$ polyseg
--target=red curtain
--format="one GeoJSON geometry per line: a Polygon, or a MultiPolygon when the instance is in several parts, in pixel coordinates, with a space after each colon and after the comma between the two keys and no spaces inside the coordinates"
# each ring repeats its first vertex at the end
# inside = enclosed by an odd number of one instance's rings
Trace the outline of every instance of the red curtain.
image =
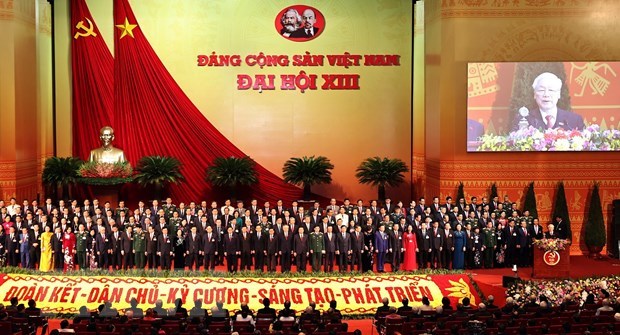
{"type": "MultiPolygon", "coordinates": [[[[118,146],[124,150],[129,160],[134,166],[142,156],[159,155],[176,157],[183,164],[182,172],[187,180],[171,187],[171,195],[175,201],[183,201],[221,198],[205,179],[206,169],[216,157],[242,157],[247,156],[219,132],[204,116],[184,93],[167,70],[144,35],[127,0],[114,0],[115,47],[114,79],[116,135],[118,146]],[[136,28],[121,29],[116,25],[125,25],[125,21],[136,28]]],[[[252,187],[251,196],[260,200],[269,200],[282,199],[289,202],[300,198],[301,189],[285,183],[277,176],[258,164],[256,168],[260,181],[252,187]]]]}
{"type": "Polygon", "coordinates": [[[112,55],[101,35],[89,10],[85,0],[71,0],[71,31],[72,41],[71,48],[73,99],[72,103],[73,155],[87,160],[90,150],[100,146],[98,136],[100,128],[107,125],[114,126],[113,112],[114,104],[113,78],[114,64],[112,55]]]}

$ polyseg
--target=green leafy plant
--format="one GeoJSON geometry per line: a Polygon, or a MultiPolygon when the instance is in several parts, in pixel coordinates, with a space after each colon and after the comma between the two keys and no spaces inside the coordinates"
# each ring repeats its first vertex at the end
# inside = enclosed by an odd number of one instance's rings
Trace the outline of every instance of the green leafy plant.
{"type": "Polygon", "coordinates": [[[589,209],[585,229],[585,242],[586,246],[591,247],[602,248],[606,243],[606,233],[603,216],[601,201],[599,193],[599,184],[595,182],[591,195],[589,209]]]}
{"type": "Polygon", "coordinates": [[[378,187],[378,199],[383,201],[386,197],[385,186],[395,187],[404,182],[405,178],[404,173],[408,172],[409,170],[405,162],[397,158],[392,159],[388,158],[372,157],[365,160],[359,165],[356,171],[356,176],[359,182],[363,184],[369,184],[378,187]]]}
{"type": "Polygon", "coordinates": [[[523,210],[525,211],[529,211],[531,216],[534,218],[538,218],[537,205],[536,201],[536,197],[534,189],[534,183],[533,181],[529,183],[524,202],[524,206],[523,210]]]}
{"type": "Polygon", "coordinates": [[[561,180],[558,184],[552,217],[551,218],[553,223],[556,217],[561,217],[567,226],[567,235],[569,240],[572,240],[572,233],[569,214],[568,207],[565,193],[564,184],[561,180]]]}
{"type": "Polygon", "coordinates": [[[258,182],[258,175],[255,169],[255,162],[249,157],[245,157],[239,158],[231,156],[232,157],[218,157],[213,161],[213,165],[207,168],[206,174],[206,178],[213,186],[227,188],[232,197],[235,198],[237,193],[237,188],[241,186],[249,186],[258,182]]]}
{"type": "Polygon", "coordinates": [[[331,171],[334,167],[334,166],[329,159],[323,156],[312,156],[310,157],[305,156],[301,157],[293,157],[286,161],[283,167],[283,178],[285,182],[297,185],[303,186],[303,200],[310,200],[311,194],[311,186],[319,184],[328,184],[332,182],[331,171]]]}
{"type": "Polygon", "coordinates": [[[181,173],[181,164],[179,160],[173,157],[159,156],[145,156],[140,159],[136,168],[137,172],[138,172],[134,179],[138,184],[144,187],[153,186],[155,190],[155,195],[157,199],[161,199],[162,193],[170,183],[178,183],[185,178],[181,173]]]}
{"type": "Polygon", "coordinates": [[[74,157],[50,157],[45,161],[42,176],[42,181],[46,184],[51,187],[55,198],[58,198],[58,188],[62,187],[62,198],[66,200],[69,195],[69,187],[77,183],[78,181],[78,170],[82,163],[81,159],[74,157]]]}

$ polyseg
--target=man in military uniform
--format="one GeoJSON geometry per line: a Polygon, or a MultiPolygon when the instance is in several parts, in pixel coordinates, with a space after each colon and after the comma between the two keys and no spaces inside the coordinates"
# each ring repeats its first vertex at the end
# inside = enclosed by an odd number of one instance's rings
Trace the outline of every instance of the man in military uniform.
{"type": "Polygon", "coordinates": [[[473,212],[469,212],[469,215],[466,220],[465,219],[466,224],[469,224],[473,227],[471,228],[478,226],[478,220],[475,215],[475,212],[471,211],[473,212]]]}
{"type": "Polygon", "coordinates": [[[494,263],[493,264],[493,259],[497,243],[497,237],[495,233],[495,230],[491,221],[488,221],[485,228],[483,230],[483,250],[484,268],[492,268],[494,263]]]}
{"type": "Polygon", "coordinates": [[[524,221],[526,221],[528,227],[530,227],[532,225],[533,221],[533,216],[531,216],[529,210],[524,210],[521,217],[519,218],[519,222],[524,221]]]}
{"type": "Polygon", "coordinates": [[[88,268],[87,257],[86,258],[87,250],[91,247],[92,241],[90,235],[85,229],[84,224],[79,224],[77,233],[75,234],[76,238],[76,249],[78,264],[79,268],[83,270],[88,268]]]}
{"type": "MultiPolygon", "coordinates": [[[[175,206],[172,202],[172,200],[169,196],[166,200],[166,204],[163,205],[164,210],[167,217],[172,217],[173,213],[175,212],[179,213],[177,211],[176,204],[175,206]]],[[[172,235],[175,236],[177,235],[172,235]]]]}
{"type": "Polygon", "coordinates": [[[309,248],[311,255],[311,263],[313,272],[318,272],[321,270],[322,260],[323,255],[325,252],[324,234],[320,232],[320,226],[314,226],[314,231],[310,235],[309,244],[309,248]]]}
{"type": "Polygon", "coordinates": [[[506,212],[504,208],[504,204],[499,202],[495,210],[494,211],[496,218],[500,218],[502,213],[505,212],[506,212]]]}
{"type": "Polygon", "coordinates": [[[133,235],[133,246],[132,246],[135,257],[135,264],[137,269],[144,269],[145,265],[146,247],[146,238],[145,234],[142,230],[142,228],[140,225],[136,225],[134,234],[133,235]]]}

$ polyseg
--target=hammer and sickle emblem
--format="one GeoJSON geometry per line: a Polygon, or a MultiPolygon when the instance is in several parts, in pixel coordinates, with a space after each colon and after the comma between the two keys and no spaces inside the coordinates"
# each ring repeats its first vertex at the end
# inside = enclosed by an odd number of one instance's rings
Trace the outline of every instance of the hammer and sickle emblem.
{"type": "Polygon", "coordinates": [[[94,32],[94,27],[91,21],[87,18],[86,17],[86,21],[87,21],[89,25],[87,26],[84,25],[84,21],[79,21],[76,26],[75,26],[78,31],[75,33],[74,38],[75,39],[82,37],[94,36],[94,37],[98,36],[96,32],[94,32]],[[85,32],[80,32],[80,30],[82,30],[85,32]]]}

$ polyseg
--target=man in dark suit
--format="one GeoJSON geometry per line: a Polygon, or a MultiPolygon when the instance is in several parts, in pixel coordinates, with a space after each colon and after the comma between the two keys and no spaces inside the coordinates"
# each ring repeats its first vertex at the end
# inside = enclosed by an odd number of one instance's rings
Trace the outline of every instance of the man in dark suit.
{"type": "Polygon", "coordinates": [[[348,257],[351,253],[351,240],[346,226],[342,226],[339,233],[336,238],[336,253],[338,260],[338,264],[340,272],[346,272],[348,265],[348,257]]]}
{"type": "Polygon", "coordinates": [[[556,221],[555,226],[555,230],[557,234],[557,238],[562,239],[571,239],[569,235],[569,229],[567,224],[560,215],[555,218],[556,221]]]}
{"type": "Polygon", "coordinates": [[[158,264],[157,250],[158,240],[158,236],[155,231],[153,226],[149,226],[147,229],[146,238],[146,250],[147,262],[148,268],[153,270],[157,268],[158,264]]]}
{"type": "Polygon", "coordinates": [[[114,226],[110,229],[112,229],[112,233],[111,238],[112,238],[111,245],[112,248],[111,263],[113,270],[117,270],[122,268],[122,242],[121,238],[122,238],[121,234],[118,230],[118,226],[114,226]]]}
{"type": "Polygon", "coordinates": [[[158,242],[157,247],[157,254],[160,258],[160,265],[162,270],[169,270],[171,263],[171,258],[173,255],[173,248],[172,241],[168,233],[168,228],[164,227],[162,230],[162,235],[158,242]]]}
{"type": "Polygon", "coordinates": [[[506,245],[505,256],[505,264],[510,267],[517,264],[518,250],[517,251],[518,237],[517,228],[515,227],[515,223],[512,219],[508,224],[508,225],[505,229],[505,234],[504,234],[506,241],[505,240],[506,245]]]}
{"type": "MultiPolygon", "coordinates": [[[[532,86],[534,91],[534,96],[537,106],[529,109],[529,113],[526,118],[530,126],[540,129],[550,129],[561,128],[567,130],[571,130],[576,129],[580,130],[584,128],[584,124],[583,117],[578,114],[557,108],[557,103],[561,96],[562,80],[552,73],[544,72],[534,79],[532,86]]],[[[519,112],[516,114],[513,126],[513,130],[519,130],[519,122],[522,117],[519,112]]]]}
{"type": "Polygon", "coordinates": [[[111,245],[110,238],[107,234],[104,226],[99,227],[99,231],[95,237],[95,250],[97,257],[97,263],[99,268],[108,269],[109,263],[109,255],[111,252],[111,245]]]}
{"type": "Polygon", "coordinates": [[[454,245],[453,232],[450,223],[444,223],[444,229],[442,230],[443,244],[442,248],[441,257],[442,264],[444,269],[450,269],[452,262],[454,249],[454,245]]]}
{"type": "Polygon", "coordinates": [[[228,272],[235,273],[238,268],[238,263],[237,259],[240,254],[240,242],[238,237],[231,226],[227,226],[227,233],[224,235],[223,244],[224,255],[226,258],[228,272]]]}
{"type": "Polygon", "coordinates": [[[362,255],[364,247],[364,237],[361,231],[361,226],[356,224],[355,230],[351,235],[351,253],[352,257],[351,262],[351,270],[354,271],[357,265],[357,271],[362,271],[362,255]]]}
{"type": "MultiPolygon", "coordinates": [[[[267,270],[270,272],[276,272],[277,258],[278,254],[280,251],[279,242],[280,244],[280,236],[276,234],[274,228],[269,228],[268,236],[266,236],[266,244],[265,248],[267,260],[267,270]]],[[[289,265],[290,263],[290,254],[289,256],[289,265]]]]}
{"type": "Polygon", "coordinates": [[[543,227],[540,225],[539,220],[540,219],[536,218],[534,220],[533,218],[533,223],[529,228],[529,233],[533,239],[542,239],[544,235],[543,231],[543,227]]]}
{"type": "MultiPolygon", "coordinates": [[[[63,245],[61,228],[59,226],[55,231],[55,232],[51,239],[52,243],[52,247],[54,260],[54,269],[60,272],[63,268],[64,258],[62,243],[63,245]]],[[[9,249],[7,246],[7,250],[9,249]]]]}
{"type": "Polygon", "coordinates": [[[385,225],[380,225],[377,232],[376,231],[374,240],[375,244],[375,252],[377,255],[377,271],[381,273],[384,272],[384,268],[385,258],[388,251],[389,251],[390,245],[389,237],[385,231],[385,225]]]}
{"type": "Polygon", "coordinates": [[[7,265],[17,267],[19,263],[19,249],[20,243],[18,234],[16,232],[15,226],[10,226],[9,230],[9,234],[6,235],[4,246],[5,246],[4,250],[6,250],[7,254],[7,265]]]}
{"type": "Polygon", "coordinates": [[[186,267],[187,265],[190,271],[194,265],[197,271],[200,267],[199,257],[202,250],[202,240],[201,236],[198,232],[198,227],[192,226],[189,233],[186,235],[184,243],[185,243],[185,249],[187,254],[186,261],[186,267]]]}
{"type": "Polygon", "coordinates": [[[309,254],[309,245],[308,240],[309,234],[304,232],[304,227],[298,227],[298,234],[295,235],[293,241],[293,255],[296,259],[297,272],[306,272],[307,258],[309,254]]]}
{"type": "Polygon", "coordinates": [[[124,232],[122,232],[121,237],[122,248],[121,252],[123,257],[123,269],[127,270],[128,269],[132,269],[134,264],[135,256],[133,252],[133,243],[134,235],[132,226],[127,226],[124,232]]]}
{"type": "Polygon", "coordinates": [[[267,255],[267,241],[266,234],[263,233],[261,226],[256,226],[255,232],[251,234],[252,238],[252,251],[254,259],[254,269],[262,272],[264,267],[265,259],[267,255]]]}
{"type": "Polygon", "coordinates": [[[218,241],[219,237],[213,232],[213,228],[211,226],[207,226],[202,238],[202,252],[204,260],[204,269],[215,270],[216,256],[218,253],[218,241]]]}
{"type": "Polygon", "coordinates": [[[328,225],[326,232],[324,234],[325,256],[324,272],[331,272],[334,270],[334,266],[336,247],[336,235],[333,231],[333,226],[328,225]]]}
{"type": "Polygon", "coordinates": [[[38,224],[34,224],[30,233],[30,239],[32,242],[29,249],[30,257],[30,268],[33,269],[35,268],[35,264],[39,264],[41,253],[41,237],[40,228],[38,224]]]}
{"type": "Polygon", "coordinates": [[[439,222],[435,221],[431,230],[431,236],[430,240],[431,244],[431,253],[430,257],[431,269],[441,268],[441,258],[440,256],[443,249],[443,239],[441,231],[439,228],[439,222]]]}
{"type": "Polygon", "coordinates": [[[293,233],[289,229],[289,225],[284,225],[282,233],[280,235],[278,244],[280,249],[279,254],[280,254],[281,272],[287,272],[291,270],[291,261],[293,249],[293,233]]]}
{"type": "Polygon", "coordinates": [[[401,263],[403,250],[402,232],[400,231],[400,227],[399,223],[394,223],[391,234],[390,239],[391,237],[390,243],[392,254],[392,271],[394,272],[399,271],[401,263]]]}
{"type": "Polygon", "coordinates": [[[243,226],[239,235],[239,240],[241,264],[241,270],[251,270],[252,264],[252,254],[253,250],[252,245],[252,237],[245,226],[243,226]]]}
{"type": "Polygon", "coordinates": [[[427,228],[427,222],[421,222],[420,229],[416,232],[417,244],[419,252],[417,254],[417,261],[420,269],[425,269],[429,260],[431,251],[430,236],[431,236],[429,231],[427,228]]]}
{"type": "Polygon", "coordinates": [[[530,250],[531,238],[528,232],[527,225],[527,221],[523,220],[522,219],[520,227],[517,231],[518,237],[517,243],[518,255],[518,262],[517,262],[520,267],[525,267],[529,266],[529,256],[530,250]]]}

